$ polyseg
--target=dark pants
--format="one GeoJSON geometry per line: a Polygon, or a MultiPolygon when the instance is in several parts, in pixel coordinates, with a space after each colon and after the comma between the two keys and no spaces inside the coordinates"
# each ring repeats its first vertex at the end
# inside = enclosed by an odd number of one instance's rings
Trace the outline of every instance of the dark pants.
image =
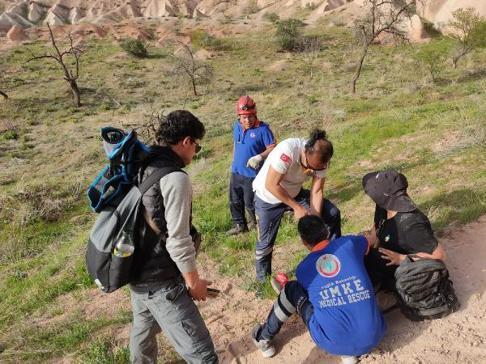
{"type": "MultiPolygon", "coordinates": [[[[263,282],[266,275],[271,275],[271,264],[273,248],[281,221],[283,215],[285,211],[291,211],[292,209],[284,203],[272,204],[267,203],[255,196],[255,209],[258,226],[258,239],[256,245],[256,272],[257,280],[263,282]]],[[[321,216],[330,229],[330,240],[334,239],[341,236],[341,219],[339,209],[327,199],[322,199],[321,216]]],[[[295,199],[298,203],[307,208],[310,208],[310,191],[302,189],[295,199]]]]}
{"type": "Polygon", "coordinates": [[[280,330],[285,321],[294,313],[297,312],[308,329],[308,323],[314,311],[313,307],[308,298],[307,291],[296,281],[291,281],[286,284],[284,288],[280,293],[271,310],[266,321],[257,336],[257,340],[263,339],[266,340],[271,340],[280,330]]]}
{"type": "Polygon", "coordinates": [[[394,275],[396,270],[398,266],[393,265],[389,266],[385,265],[389,262],[381,257],[381,253],[376,249],[370,249],[369,253],[365,257],[364,261],[367,272],[372,282],[375,287],[379,284],[384,288],[391,291],[395,291],[395,280],[394,275]]]}
{"type": "Polygon", "coordinates": [[[231,175],[229,191],[230,211],[232,216],[232,220],[234,225],[238,224],[246,226],[249,221],[255,222],[254,193],[252,188],[252,184],[254,179],[253,177],[248,177],[233,173],[231,175]],[[245,216],[245,207],[248,213],[248,220],[245,216]]]}

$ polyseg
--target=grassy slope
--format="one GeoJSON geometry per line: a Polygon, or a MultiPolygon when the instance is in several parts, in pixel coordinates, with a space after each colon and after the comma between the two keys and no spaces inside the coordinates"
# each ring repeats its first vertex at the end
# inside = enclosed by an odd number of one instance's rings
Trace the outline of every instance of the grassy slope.
{"type": "MultiPolygon", "coordinates": [[[[72,109],[66,87],[54,65],[25,62],[31,51],[41,51],[43,44],[28,45],[0,54],[0,66],[6,67],[10,101],[0,103],[0,120],[16,124],[16,140],[9,132],[0,135],[0,361],[40,361],[67,355],[84,362],[119,362],[127,359],[126,343],[113,341],[106,332],[106,327],[123,327],[130,319],[128,311],[117,316],[86,320],[75,309],[64,313],[62,295],[79,296],[91,286],[83,267],[84,243],[94,217],[86,206],[84,190],[104,161],[97,133],[101,125],[141,126],[146,119],[145,115],[155,110],[187,107],[203,120],[209,129],[203,155],[189,168],[195,183],[194,209],[196,224],[205,234],[205,251],[223,274],[243,277],[249,289],[253,288],[253,264],[254,234],[232,238],[225,237],[224,232],[230,225],[227,197],[234,102],[240,94],[249,93],[257,100],[260,118],[270,123],[279,140],[292,136],[305,136],[311,127],[325,127],[336,147],[325,193],[341,208],[345,232],[356,232],[370,224],[373,206],[361,190],[361,176],[368,171],[388,167],[398,168],[409,177],[411,195],[430,217],[435,228],[441,233],[445,227],[474,220],[486,211],[485,73],[478,68],[486,61],[485,53],[474,56],[458,70],[444,69],[441,85],[431,85],[425,72],[410,59],[413,49],[409,46],[394,48],[373,47],[355,96],[348,94],[353,56],[349,34],[341,28],[327,28],[322,24],[311,31],[323,37],[325,47],[320,53],[294,55],[278,52],[269,28],[260,32],[223,40],[225,51],[218,51],[210,61],[215,70],[215,80],[202,96],[192,97],[189,90],[166,73],[170,63],[167,49],[151,49],[151,59],[137,60],[124,55],[116,45],[108,41],[92,41],[84,58],[80,82],[85,106],[78,110],[72,109]],[[34,323],[46,317],[53,318],[47,329],[34,323]]],[[[295,246],[296,236],[293,222],[287,219],[279,231],[278,244],[295,246]]],[[[297,264],[302,252],[279,263],[283,268],[297,264]]],[[[168,350],[163,355],[166,360],[173,356],[168,350]]]]}

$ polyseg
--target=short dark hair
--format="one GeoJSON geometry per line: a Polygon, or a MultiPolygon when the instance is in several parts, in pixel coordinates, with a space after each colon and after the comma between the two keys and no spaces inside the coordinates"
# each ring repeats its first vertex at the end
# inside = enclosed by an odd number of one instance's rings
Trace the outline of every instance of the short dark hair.
{"type": "Polygon", "coordinates": [[[314,246],[320,242],[329,238],[329,228],[319,216],[313,215],[307,215],[298,220],[298,231],[300,236],[303,241],[312,246],[314,246]]]}
{"type": "Polygon", "coordinates": [[[166,116],[160,118],[158,127],[156,131],[155,136],[157,143],[163,145],[174,145],[185,138],[190,137],[194,139],[202,139],[205,134],[205,128],[201,121],[189,111],[185,110],[177,110],[171,112],[166,116]]]}
{"type": "Polygon", "coordinates": [[[333,154],[333,146],[331,142],[327,139],[327,135],[325,130],[317,129],[311,131],[309,138],[306,143],[305,148],[306,152],[313,154],[318,153],[321,163],[326,163],[332,158],[333,154]]]}

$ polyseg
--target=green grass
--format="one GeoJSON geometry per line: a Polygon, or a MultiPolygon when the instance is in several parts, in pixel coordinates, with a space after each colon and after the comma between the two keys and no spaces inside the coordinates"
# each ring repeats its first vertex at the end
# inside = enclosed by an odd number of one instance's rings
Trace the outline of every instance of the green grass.
{"type": "Polygon", "coordinates": [[[81,359],[84,363],[91,364],[129,364],[129,351],[128,346],[117,346],[113,344],[110,340],[104,339],[97,339],[91,343],[85,351],[85,353],[81,355],[81,359]]]}
{"type": "MultiPolygon", "coordinates": [[[[280,52],[273,36],[275,25],[267,24],[263,30],[227,37],[214,37],[201,25],[192,33],[196,48],[209,48],[214,56],[207,60],[215,70],[214,81],[197,98],[170,74],[172,47],[158,48],[148,43],[149,58],[137,59],[127,56],[116,43],[109,40],[89,40],[82,58],[80,79],[83,107],[73,108],[67,84],[54,63],[26,62],[32,53],[45,51],[45,42],[39,42],[0,52],[0,69],[6,69],[5,84],[10,97],[7,101],[0,100],[0,131],[4,120],[13,123],[15,132],[0,132],[0,307],[0,361],[40,362],[66,357],[85,363],[123,363],[128,361],[127,341],[115,341],[106,329],[123,327],[130,320],[128,312],[114,318],[102,317],[89,321],[72,311],[62,322],[54,320],[42,328],[29,325],[31,317],[42,317],[53,308],[63,313],[62,298],[85,293],[93,287],[84,269],[85,242],[94,217],[88,210],[84,190],[105,163],[98,128],[108,125],[130,128],[143,126],[151,113],[185,107],[196,114],[208,127],[203,151],[188,169],[194,184],[194,223],[204,235],[203,250],[221,274],[238,278],[246,289],[257,292],[262,298],[274,298],[275,294],[268,283],[257,285],[254,281],[254,260],[255,232],[229,238],[225,232],[231,225],[227,198],[231,158],[231,128],[235,119],[234,104],[241,94],[249,93],[257,101],[259,118],[269,122],[278,140],[293,136],[305,137],[312,127],[325,127],[336,147],[324,193],[341,208],[344,233],[358,232],[369,226],[373,212],[371,200],[362,192],[361,179],[365,173],[382,168],[396,167],[408,176],[411,196],[429,217],[438,234],[474,220],[486,213],[486,127],[485,122],[486,52],[476,53],[455,69],[446,66],[440,73],[441,82],[433,85],[412,57],[421,45],[390,47],[372,46],[355,96],[349,92],[356,52],[351,48],[352,36],[345,27],[328,28],[324,22],[306,30],[306,34],[319,36],[324,45],[316,55],[301,53],[290,55],[280,52]]],[[[291,271],[307,253],[299,244],[294,220],[285,216],[277,238],[277,250],[287,252],[275,263],[284,270],[291,271]]],[[[167,361],[178,359],[165,341],[161,343],[161,358],[167,361]]]]}

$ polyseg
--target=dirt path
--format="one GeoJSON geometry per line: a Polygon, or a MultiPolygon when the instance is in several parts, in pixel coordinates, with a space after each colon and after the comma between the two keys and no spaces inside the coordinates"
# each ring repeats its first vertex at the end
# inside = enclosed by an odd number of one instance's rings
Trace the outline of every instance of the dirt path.
{"type": "MultiPolygon", "coordinates": [[[[374,351],[361,359],[361,363],[475,363],[486,362],[486,298],[484,294],[486,286],[486,215],[440,240],[446,249],[448,256],[447,264],[462,306],[459,311],[443,319],[428,322],[414,323],[407,320],[397,311],[389,313],[386,318],[389,330],[385,338],[374,351]]],[[[300,320],[295,316],[284,327],[276,340],[277,354],[273,359],[263,359],[255,349],[249,338],[249,333],[256,322],[264,320],[272,304],[271,300],[265,301],[259,300],[251,293],[237,287],[237,283],[231,284],[229,279],[219,277],[209,269],[205,274],[215,281],[224,292],[221,296],[199,305],[213,338],[222,363],[339,363],[338,359],[319,350],[315,346],[300,320]]]]}

